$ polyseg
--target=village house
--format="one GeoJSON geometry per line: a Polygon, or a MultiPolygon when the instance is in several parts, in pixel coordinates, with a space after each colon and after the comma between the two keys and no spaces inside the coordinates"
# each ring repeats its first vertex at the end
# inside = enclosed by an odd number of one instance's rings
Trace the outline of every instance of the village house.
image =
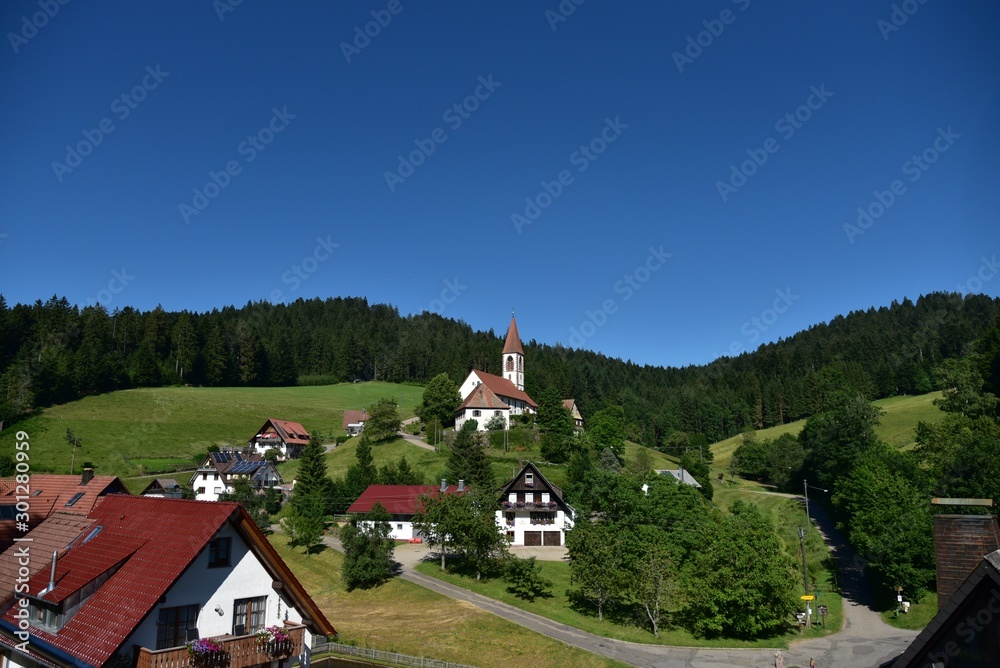
{"type": "Polygon", "coordinates": [[[220,494],[230,494],[234,492],[236,482],[240,480],[246,481],[255,490],[262,492],[268,488],[281,486],[283,482],[272,461],[265,460],[260,454],[246,455],[239,452],[210,452],[189,482],[194,491],[196,500],[205,501],[218,501],[220,494]]]}
{"type": "Polygon", "coordinates": [[[139,494],[143,496],[147,496],[169,498],[183,498],[183,489],[174,478],[156,478],[139,494]]]}
{"type": "Polygon", "coordinates": [[[479,431],[485,431],[487,423],[494,417],[501,417],[504,422],[504,428],[509,428],[512,416],[537,412],[537,404],[524,390],[524,354],[515,320],[512,316],[501,357],[501,365],[504,375],[498,376],[478,370],[472,370],[459,389],[459,393],[463,400],[455,415],[455,429],[460,430],[465,422],[470,419],[476,420],[479,431]]]}
{"type": "Polygon", "coordinates": [[[27,535],[33,542],[13,546],[0,556],[0,588],[18,593],[0,618],[0,650],[4,666],[31,668],[50,667],[95,668],[113,663],[144,668],[171,666],[178,668],[199,665],[187,652],[187,642],[209,638],[223,647],[211,659],[232,668],[245,668],[294,661],[308,667],[314,638],[336,635],[334,629],[248,515],[238,504],[108,494],[85,516],[56,512],[27,535]],[[24,584],[17,585],[11,565],[25,545],[30,546],[31,576],[24,584]]]}
{"type": "Polygon", "coordinates": [[[582,431],[584,428],[584,423],[582,415],[577,407],[574,399],[563,399],[563,405],[570,413],[573,419],[574,427],[574,431],[582,431]]]}
{"type": "Polygon", "coordinates": [[[22,534],[16,532],[17,496],[29,495],[28,523],[32,528],[56,511],[85,515],[91,510],[101,497],[110,494],[129,494],[119,477],[111,476],[95,476],[92,468],[86,467],[81,475],[41,474],[32,474],[27,485],[19,485],[14,478],[0,479],[0,551],[7,549],[13,542],[14,537],[22,534]]]}
{"type": "Polygon", "coordinates": [[[342,422],[342,427],[348,436],[353,436],[360,435],[363,431],[365,422],[368,420],[368,415],[366,410],[355,410],[349,409],[344,411],[344,416],[342,422]]]}
{"type": "Polygon", "coordinates": [[[564,500],[562,490],[548,481],[530,461],[502,488],[496,519],[498,525],[506,534],[512,546],[556,546],[565,545],[566,532],[573,527],[575,512],[564,500]]]}
{"type": "Polygon", "coordinates": [[[255,436],[248,440],[248,444],[252,451],[262,455],[266,454],[268,450],[277,450],[279,461],[298,458],[303,448],[309,443],[310,434],[300,423],[272,418],[267,420],[257,432],[255,436]]]}
{"type": "Polygon", "coordinates": [[[460,493],[464,491],[464,483],[460,481],[458,486],[449,486],[443,479],[441,486],[427,485],[370,485],[346,511],[351,514],[362,514],[370,512],[377,503],[381,504],[391,516],[391,538],[400,541],[412,541],[421,540],[425,537],[417,531],[413,525],[413,518],[423,508],[419,497],[447,493],[460,493]]]}

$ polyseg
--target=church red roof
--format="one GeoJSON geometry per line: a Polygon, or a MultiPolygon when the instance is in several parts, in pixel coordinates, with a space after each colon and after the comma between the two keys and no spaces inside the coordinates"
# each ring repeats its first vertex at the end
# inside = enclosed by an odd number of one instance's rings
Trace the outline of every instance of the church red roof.
{"type": "Polygon", "coordinates": [[[475,373],[482,383],[488,387],[494,394],[501,398],[505,397],[519,400],[524,402],[533,408],[537,408],[537,404],[523,391],[518,389],[510,380],[474,369],[473,373],[475,373]]]}
{"type": "Polygon", "coordinates": [[[512,314],[512,316],[502,354],[506,355],[509,353],[524,354],[515,320],[512,314]]]}
{"type": "Polygon", "coordinates": [[[462,403],[455,412],[460,412],[467,408],[492,409],[509,409],[509,406],[505,403],[493,392],[489,388],[484,382],[476,387],[462,403]]]}

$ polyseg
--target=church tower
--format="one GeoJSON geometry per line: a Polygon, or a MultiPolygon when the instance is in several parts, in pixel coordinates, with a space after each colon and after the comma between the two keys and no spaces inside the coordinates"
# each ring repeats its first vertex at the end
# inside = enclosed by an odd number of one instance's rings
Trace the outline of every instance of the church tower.
{"type": "Polygon", "coordinates": [[[511,381],[518,390],[524,391],[524,354],[516,323],[512,312],[512,316],[502,354],[502,376],[511,381]]]}

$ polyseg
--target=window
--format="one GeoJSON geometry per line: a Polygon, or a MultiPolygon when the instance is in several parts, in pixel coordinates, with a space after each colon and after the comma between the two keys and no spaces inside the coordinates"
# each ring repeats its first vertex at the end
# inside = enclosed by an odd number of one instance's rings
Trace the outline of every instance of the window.
{"type": "Polygon", "coordinates": [[[396,528],[398,530],[402,530],[403,528],[403,527],[402,523],[397,523],[396,528]]]}
{"type": "Polygon", "coordinates": [[[253,635],[264,628],[267,597],[261,596],[252,598],[238,599],[234,602],[233,627],[233,635],[253,635]]]}
{"type": "Polygon", "coordinates": [[[481,415],[481,411],[477,409],[474,409],[472,412],[473,417],[480,417],[481,415]]]}
{"type": "Polygon", "coordinates": [[[160,608],[157,624],[157,637],[156,650],[184,645],[188,638],[188,629],[196,628],[199,609],[197,604],[183,606],[160,608]]]}
{"type": "Polygon", "coordinates": [[[213,473],[213,480],[217,480],[219,479],[219,475],[217,471],[216,473],[213,473]]]}
{"type": "Polygon", "coordinates": [[[509,355],[506,361],[506,371],[514,371],[514,364],[513,357],[509,355]]]}
{"type": "Polygon", "coordinates": [[[526,472],[524,481],[526,486],[534,486],[533,473],[527,473],[526,472]]]}
{"type": "Polygon", "coordinates": [[[65,507],[69,507],[73,506],[76,502],[80,500],[84,494],[83,492],[79,492],[75,494],[66,502],[65,507]]]}
{"type": "Polygon", "coordinates": [[[204,487],[199,487],[198,489],[197,487],[196,493],[200,495],[203,494],[205,494],[206,490],[206,488],[204,487]]]}
{"type": "Polygon", "coordinates": [[[495,416],[502,416],[503,412],[502,410],[495,410],[494,413],[495,416]]]}
{"type": "Polygon", "coordinates": [[[232,539],[228,537],[223,538],[218,538],[212,541],[209,545],[209,567],[214,567],[231,566],[230,556],[232,539]]]}

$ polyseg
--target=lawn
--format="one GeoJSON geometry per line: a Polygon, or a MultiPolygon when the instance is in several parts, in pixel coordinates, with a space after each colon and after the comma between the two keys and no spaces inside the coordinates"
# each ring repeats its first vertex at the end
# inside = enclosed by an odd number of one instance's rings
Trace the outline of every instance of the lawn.
{"type": "Polygon", "coordinates": [[[573,648],[495,616],[467,603],[456,601],[406,581],[395,579],[376,589],[347,592],[340,581],[343,555],[330,548],[306,557],[300,548],[292,551],[282,533],[270,536],[271,542],[337,630],[340,642],[489,668],[503,668],[522,663],[541,668],[623,668],[624,664],[573,648]]]}
{"type": "Polygon", "coordinates": [[[76,470],[86,461],[94,463],[99,474],[126,476],[191,469],[211,445],[242,445],[270,417],[298,421],[311,431],[318,431],[328,438],[345,432],[341,429],[343,410],[350,408],[363,408],[383,396],[394,396],[399,400],[401,416],[409,417],[421,399],[423,389],[416,386],[371,382],[326,386],[267,388],[208,388],[186,387],[147,388],[122,391],[86,398],[67,404],[48,408],[0,433],[0,451],[12,450],[15,431],[22,430],[30,434],[32,471],[69,473],[71,451],[64,439],[67,427],[83,440],[76,453],[76,470]]]}

